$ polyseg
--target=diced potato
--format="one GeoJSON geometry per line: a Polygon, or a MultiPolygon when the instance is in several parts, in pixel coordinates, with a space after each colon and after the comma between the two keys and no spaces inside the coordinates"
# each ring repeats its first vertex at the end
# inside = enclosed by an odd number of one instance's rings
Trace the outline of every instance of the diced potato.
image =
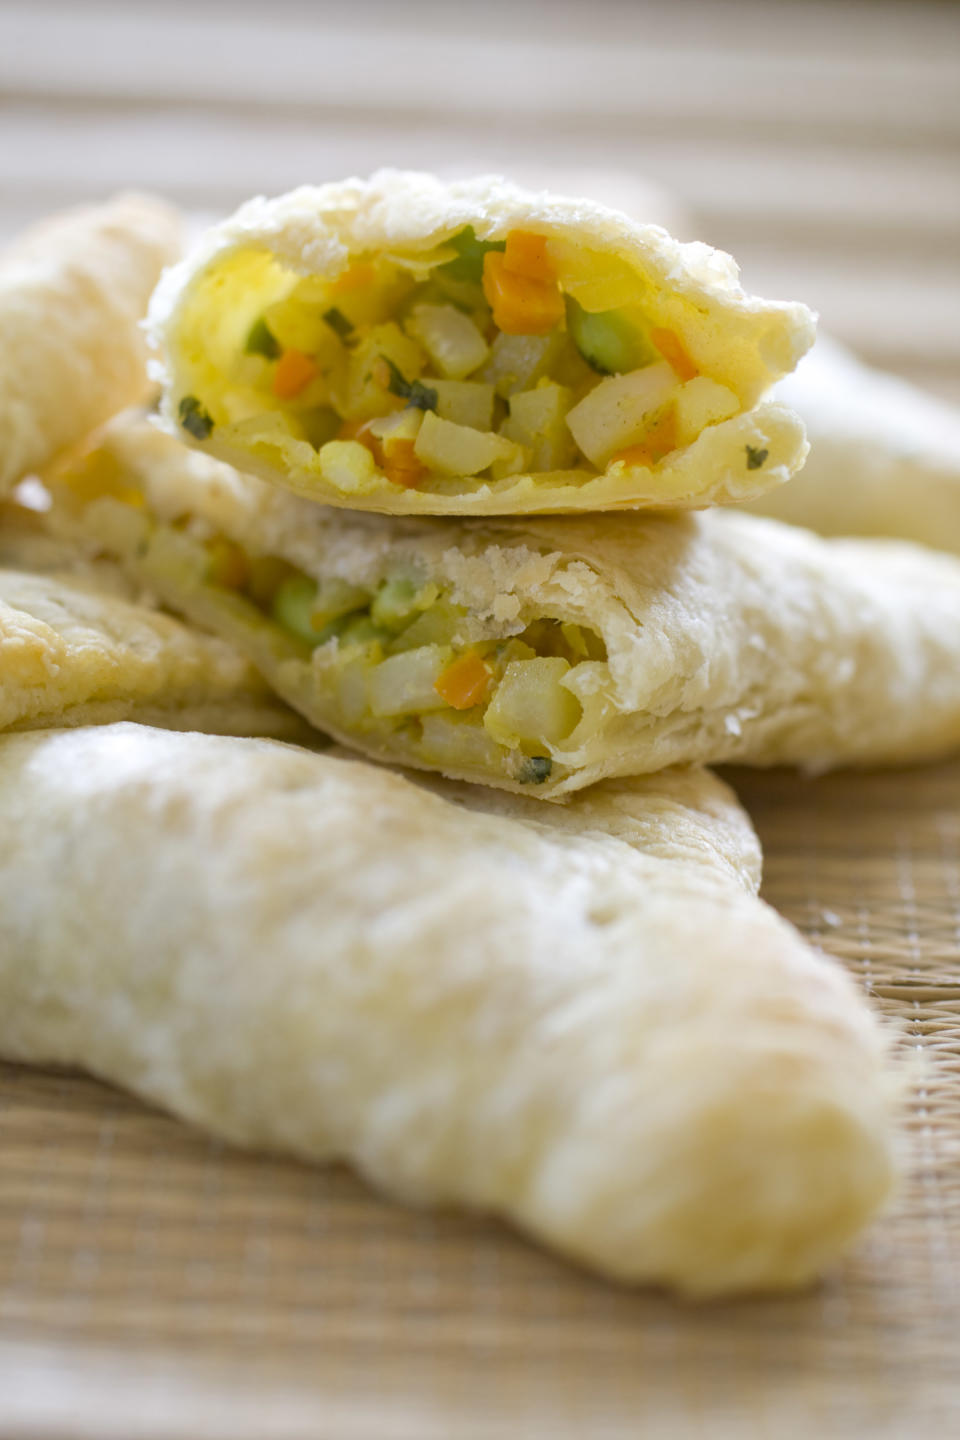
{"type": "Polygon", "coordinates": [[[490,432],[484,432],[444,420],[429,411],[425,416],[416,441],[415,452],[422,463],[428,468],[447,475],[467,476],[474,475],[487,468],[495,461],[509,459],[518,449],[513,442],[490,432]]]}
{"type": "Polygon", "coordinates": [[[441,375],[449,379],[461,379],[484,363],[490,350],[483,336],[471,318],[453,305],[420,304],[414,307],[407,322],[407,329],[423,346],[441,375]]]}
{"type": "Polygon", "coordinates": [[[610,254],[600,255],[577,242],[553,235],[548,242],[547,253],[565,292],[573,296],[586,311],[596,312],[619,308],[643,301],[644,281],[628,263],[610,254]]]}
{"type": "Polygon", "coordinates": [[[315,277],[308,277],[300,282],[295,292],[298,296],[302,293],[318,300],[322,293],[324,307],[333,306],[356,327],[381,324],[394,314],[415,285],[414,277],[390,264],[361,261],[353,263],[332,282],[315,277]]]}
{"type": "Polygon", "coordinates": [[[622,376],[613,376],[603,380],[567,414],[567,424],[579,448],[595,466],[602,469],[615,452],[641,442],[668,398],[677,391],[676,374],[665,361],[622,376]]]}
{"type": "Polygon", "coordinates": [[[501,434],[529,449],[531,468],[536,471],[543,471],[568,468],[576,462],[576,449],[566,422],[566,416],[571,404],[571,392],[565,387],[544,380],[534,389],[517,393],[510,398],[510,414],[501,428],[501,434]]]}
{"type": "Polygon", "coordinates": [[[739,399],[731,389],[704,376],[699,376],[680,386],[676,399],[676,436],[678,446],[691,445],[706,426],[718,423],[735,415],[741,408],[739,399]]]}
{"type": "Polygon", "coordinates": [[[514,443],[514,453],[502,459],[494,461],[490,468],[491,480],[498,481],[517,475],[527,473],[533,468],[531,461],[531,453],[530,448],[514,443]]]}
{"type": "Polygon", "coordinates": [[[378,481],[378,473],[374,457],[368,449],[357,441],[341,441],[333,440],[324,445],[319,452],[320,471],[324,480],[344,493],[362,493],[375,487],[378,481]]]}
{"type": "Polygon", "coordinates": [[[322,312],[318,307],[305,304],[290,296],[266,308],[263,316],[266,326],[284,350],[293,349],[307,354],[321,362],[342,364],[345,358],[344,348],[336,333],[323,318],[322,312]]]}
{"type": "Polygon", "coordinates": [[[544,335],[513,335],[499,334],[492,344],[488,361],[477,375],[476,379],[493,384],[498,394],[504,397],[510,396],[515,392],[531,388],[538,379],[546,375],[565,350],[568,342],[565,333],[558,329],[544,335]]]}
{"type": "Polygon", "coordinates": [[[353,584],[337,577],[328,577],[318,583],[313,603],[312,619],[314,628],[321,629],[331,621],[367,605],[370,599],[370,592],[364,588],[353,584]]]}
{"type": "Polygon", "coordinates": [[[452,650],[447,646],[427,645],[390,656],[375,667],[370,676],[369,685],[370,708],[376,717],[392,717],[446,708],[446,703],[433,687],[452,657],[452,650]]]}
{"type": "Polygon", "coordinates": [[[390,322],[374,327],[349,355],[344,381],[333,389],[333,396],[342,415],[349,419],[365,420],[403,406],[403,398],[395,396],[376,379],[374,373],[377,360],[382,357],[393,362],[407,381],[418,378],[423,371],[424,357],[422,349],[394,323],[390,322]]]}
{"type": "Polygon", "coordinates": [[[482,431],[491,430],[493,421],[494,387],[490,384],[469,381],[447,380],[430,380],[430,386],[437,394],[437,413],[441,419],[482,431]]]}
{"type": "Polygon", "coordinates": [[[465,624],[465,610],[443,599],[432,604],[420,614],[396,636],[389,647],[391,653],[397,653],[428,645],[450,646],[464,638],[465,624]]]}
{"type": "Polygon", "coordinates": [[[578,724],[581,713],[580,703],[561,683],[570,668],[568,661],[558,657],[538,657],[529,660],[515,661],[509,663],[485,714],[484,726],[494,739],[506,745],[552,746],[560,743],[578,724]]]}
{"type": "Polygon", "coordinates": [[[337,696],[341,713],[345,722],[352,726],[360,726],[369,716],[369,681],[380,654],[378,649],[371,647],[366,653],[353,652],[353,656],[337,666],[337,696]]]}
{"type": "Polygon", "coordinates": [[[439,769],[452,768],[482,767],[487,770],[498,768],[498,747],[477,720],[449,712],[424,715],[422,730],[421,755],[439,769]]]}
{"type": "Polygon", "coordinates": [[[369,432],[382,442],[405,440],[415,440],[421,426],[424,412],[415,406],[409,406],[402,410],[395,411],[383,416],[376,417],[368,423],[369,432]]]}

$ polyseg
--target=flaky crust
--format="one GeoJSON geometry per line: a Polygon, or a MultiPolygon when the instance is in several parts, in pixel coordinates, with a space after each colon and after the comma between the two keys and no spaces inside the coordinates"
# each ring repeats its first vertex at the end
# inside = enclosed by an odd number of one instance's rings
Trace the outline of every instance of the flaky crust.
{"type": "Polygon", "coordinates": [[[131,1088],[230,1141],[319,1160],[347,1159],[379,1187],[410,1202],[462,1205],[498,1213],[580,1261],[621,1280],[658,1282],[698,1296],[801,1285],[831,1260],[882,1201],[891,1180],[891,1150],[881,1040],[848,979],[751,894],[756,851],[728,793],[706,774],[603,787],[563,811],[510,797],[480,797],[489,813],[474,813],[468,786],[450,803],[384,770],[263,742],[180,736],[126,726],[4,738],[0,756],[0,1051],[15,1060],[80,1065],[131,1088]]]}
{"type": "Polygon", "coordinates": [[[0,259],[0,496],[22,476],[43,466],[118,411],[142,398],[147,388],[145,341],[138,326],[163,266],[175,260],[179,249],[179,221],[173,209],[153,197],[127,194],[99,206],[68,212],[25,233],[0,259]]]}
{"type": "MultiPolygon", "coordinates": [[[[407,564],[450,588],[454,599],[504,632],[545,614],[588,627],[602,636],[608,653],[607,712],[602,731],[576,732],[537,795],[554,798],[609,775],[648,773],[672,764],[727,761],[812,768],[910,762],[948,753],[960,743],[960,562],[915,547],[880,541],[825,541],[789,526],[727,511],[668,517],[634,515],[491,522],[411,521],[348,515],[310,504],[186,451],[155,431],[135,425],[117,426],[107,439],[161,520],[199,514],[255,553],[280,554],[318,579],[334,575],[373,587],[391,566],[407,564]]],[[[143,523],[101,501],[78,520],[65,511],[63,523],[115,553],[194,621],[216,630],[243,650],[284,697],[323,730],[371,755],[418,766],[427,763],[405,733],[384,742],[338,724],[323,691],[327,655],[322,646],[307,660],[279,642],[277,630],[224,601],[185,559],[145,553],[143,523]]],[[[520,788],[504,775],[477,768],[450,772],[461,778],[520,788]]]]}
{"type": "Polygon", "coordinates": [[[110,567],[99,563],[74,574],[52,571],[40,574],[0,568],[0,730],[14,730],[107,723],[129,717],[177,729],[201,728],[232,735],[268,735],[295,738],[301,733],[295,717],[273,699],[246,661],[220,639],[192,630],[171,617],[124,597],[130,585],[110,567]]]}
{"type": "Polygon", "coordinates": [[[778,395],[803,416],[811,442],[811,452],[802,471],[789,486],[753,499],[746,509],[809,528],[825,535],[882,536],[917,542],[960,555],[960,411],[899,378],[865,366],[842,347],[822,337],[796,373],[778,386],[778,395]]]}
{"type": "MultiPolygon", "coordinates": [[[[566,237],[627,264],[641,275],[653,321],[678,333],[702,370],[733,389],[750,409],[777,378],[791,370],[813,341],[816,317],[801,303],[768,302],[743,292],[732,257],[700,243],[679,244],[658,226],[644,225],[595,202],[526,191],[495,175],[447,184],[428,174],[384,170],[367,181],[356,179],[316,187],[304,186],[276,199],[252,199],[227,221],[209,231],[189,257],[165,275],[150,305],[150,329],[158,357],[153,373],[165,386],[163,413],[171,433],[178,433],[177,408],[192,361],[181,341],[181,327],[199,283],[228,256],[241,250],[268,251],[299,273],[336,277],[357,254],[428,251],[470,223],[480,238],[503,235],[517,227],[566,237]]],[[[781,405],[767,405],[706,430],[695,444],[670,456],[655,471],[637,464],[622,475],[588,476],[559,471],[553,483],[522,474],[500,482],[474,483],[456,495],[391,486],[366,493],[343,494],[313,471],[300,476],[283,472],[263,458],[223,442],[216,430],[200,444],[209,454],[329,504],[403,515],[494,515],[699,506],[740,501],[787,480],[803,462],[807,445],[798,417],[781,405]],[[747,467],[747,447],[768,453],[762,469],[747,467]]]]}

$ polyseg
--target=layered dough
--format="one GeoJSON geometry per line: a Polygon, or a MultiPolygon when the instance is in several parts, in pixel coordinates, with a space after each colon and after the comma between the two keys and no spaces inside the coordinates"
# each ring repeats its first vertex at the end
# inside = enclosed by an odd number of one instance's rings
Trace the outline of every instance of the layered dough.
{"type": "Polygon", "coordinates": [[[225,641],[190,629],[135,598],[135,588],[116,566],[104,561],[82,564],[52,538],[16,527],[16,517],[7,512],[0,517],[0,730],[15,730],[106,723],[129,718],[177,729],[199,728],[225,734],[303,738],[303,723],[271,694],[250,666],[225,641]],[[18,563],[31,569],[10,568],[18,563]]]}
{"type": "Polygon", "coordinates": [[[557,797],[607,776],[643,773],[694,761],[826,767],[915,761],[947,753],[960,743],[960,563],[893,542],[824,541],[795,528],[723,510],[688,516],[618,516],[469,523],[352,516],[306,502],[188,451],[149,427],[134,422],[114,427],[82,465],[53,479],[55,524],[119,560],[183,614],[227,638],[248,656],[280,694],[321,729],[373,756],[544,797],[557,797]]]}
{"type": "Polygon", "coordinates": [[[162,268],[173,261],[179,252],[179,221],[172,208],[152,197],[127,193],[103,205],[64,213],[24,233],[0,258],[0,495],[25,474],[41,467],[121,409],[142,399],[147,389],[145,341],[139,326],[162,268]]]}
{"type": "Polygon", "coordinates": [[[384,171],[369,180],[300,188],[276,200],[255,199],[205,237],[187,260],[166,275],[151,304],[151,326],[165,388],[164,415],[170,430],[227,462],[331,505],[403,515],[484,515],[702,506],[741,500],[780,484],[801,465],[806,448],[802,426],[790,410],[761,398],[774,381],[791,370],[814,338],[814,316],[801,304],[767,302],[743,293],[731,258],[702,244],[680,245],[658,226],[640,224],[599,204],[524,191],[495,177],[445,184],[430,175],[384,171]]]}
{"type": "Polygon", "coordinates": [[[788,1288],[806,1282],[835,1257],[885,1198],[893,1172],[887,1087],[879,1032],[846,976],[755,897],[759,855],[748,823],[723,785],[701,771],[602,786],[560,808],[464,786],[434,795],[376,767],[268,743],[176,735],[127,725],[0,740],[0,1054],[19,1061],[79,1066],[132,1089],[230,1142],[322,1161],[347,1160],[382,1190],[412,1203],[464,1206],[501,1215],[580,1262],[623,1281],[660,1283],[697,1296],[788,1288]]]}
{"type": "Polygon", "coordinates": [[[799,412],[806,423],[812,449],[802,471],[789,486],[754,499],[746,508],[829,535],[884,536],[922,543],[960,555],[960,411],[899,378],[865,366],[841,346],[822,337],[794,374],[780,384],[777,396],[799,412]]]}

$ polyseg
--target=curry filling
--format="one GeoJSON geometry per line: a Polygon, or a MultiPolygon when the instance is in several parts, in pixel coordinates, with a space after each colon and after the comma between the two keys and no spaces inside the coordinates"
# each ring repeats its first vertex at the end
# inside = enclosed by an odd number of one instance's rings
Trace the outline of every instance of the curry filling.
{"type": "Polygon", "coordinates": [[[541,784],[553,774],[555,754],[577,745],[576,734],[588,710],[595,710],[609,676],[603,640],[591,629],[555,618],[537,617],[507,636],[483,636],[481,624],[437,585],[404,573],[394,573],[370,588],[333,577],[319,583],[281,558],[249,555],[233,541],[217,534],[205,541],[205,583],[244,598],[296,645],[304,658],[319,650],[325,700],[344,729],[372,735],[399,734],[417,757],[437,766],[494,768],[525,784],[541,784]]]}
{"type": "Polygon", "coordinates": [[[302,478],[316,477],[349,497],[387,486],[450,494],[504,482],[519,474],[580,479],[633,466],[656,467],[710,426],[739,413],[742,404],[733,390],[700,373],[677,334],[654,323],[644,309],[645,281],[624,262],[561,238],[512,229],[503,240],[480,240],[469,226],[427,253],[359,256],[335,279],[299,276],[272,255],[247,249],[234,253],[199,279],[186,303],[179,334],[182,381],[176,411],[183,430],[202,443],[216,430],[221,442],[302,478]]]}

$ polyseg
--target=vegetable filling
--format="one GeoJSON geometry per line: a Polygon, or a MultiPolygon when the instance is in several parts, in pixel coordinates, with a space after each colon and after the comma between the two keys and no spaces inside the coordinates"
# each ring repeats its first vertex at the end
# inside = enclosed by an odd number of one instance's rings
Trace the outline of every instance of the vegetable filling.
{"type": "Polygon", "coordinates": [[[614,467],[656,467],[710,426],[733,416],[743,407],[734,391],[701,373],[678,334],[653,322],[642,306],[643,280],[624,264],[559,237],[512,229],[502,241],[480,240],[469,226],[427,253],[357,258],[336,279],[298,278],[272,258],[243,252],[203,280],[183,332],[189,390],[178,401],[179,424],[196,440],[206,440],[215,429],[223,442],[293,471],[307,472],[349,496],[388,486],[441,492],[559,472],[581,480],[614,467]],[[211,343],[210,313],[223,315],[223,288],[235,319],[221,322],[211,343]]]}
{"type": "Polygon", "coordinates": [[[370,590],[335,577],[319,583],[280,558],[252,556],[220,534],[206,541],[206,582],[243,596],[286,634],[311,651],[322,648],[338,714],[345,725],[358,730],[406,730],[424,757],[439,765],[491,764],[525,784],[541,784],[552,775],[555,754],[573,736],[584,717],[584,696],[597,691],[597,670],[606,671],[606,648],[597,633],[579,625],[546,617],[534,619],[515,635],[480,638],[478,624],[435,583],[423,583],[407,574],[393,574],[370,590]]]}

